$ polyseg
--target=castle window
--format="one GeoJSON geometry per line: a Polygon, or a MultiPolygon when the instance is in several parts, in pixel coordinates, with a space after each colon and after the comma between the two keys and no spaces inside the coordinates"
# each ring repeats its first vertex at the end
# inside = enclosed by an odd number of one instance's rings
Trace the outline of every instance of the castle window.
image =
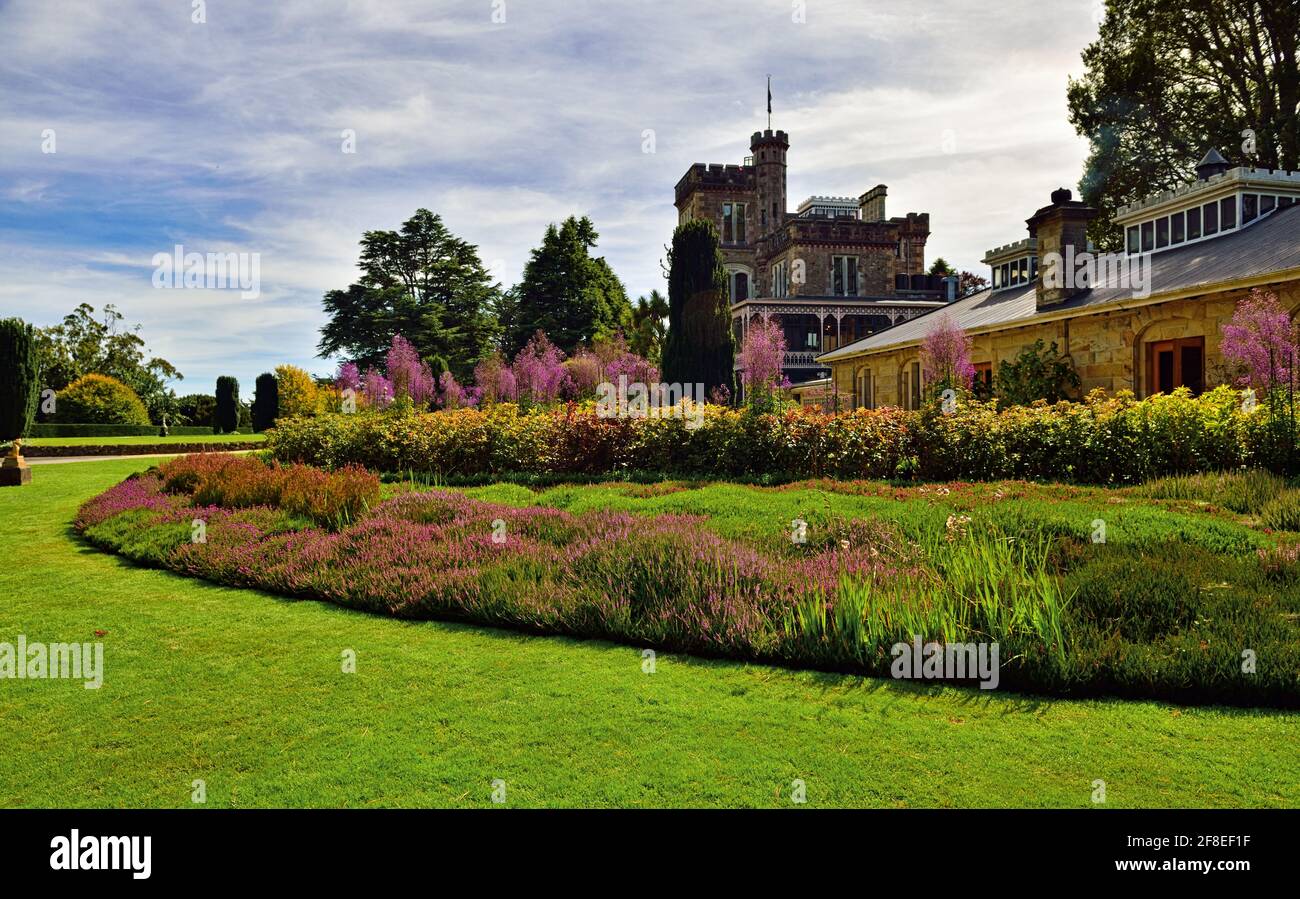
{"type": "Polygon", "coordinates": [[[1142,252],[1150,252],[1154,247],[1154,222],[1146,222],[1141,225],[1141,232],[1142,252]]]}
{"type": "Polygon", "coordinates": [[[772,294],[774,297],[783,298],[788,295],[788,279],[787,264],[784,260],[773,265],[772,272],[772,294]]]}
{"type": "Polygon", "coordinates": [[[1169,221],[1167,217],[1163,217],[1156,221],[1156,248],[1163,248],[1169,246],[1169,221]]]}
{"type": "Polygon", "coordinates": [[[1026,283],[1029,279],[1028,258],[1026,257],[1019,260],[1019,279],[1020,283],[1026,283]]]}
{"type": "Polygon", "coordinates": [[[1201,210],[1198,206],[1197,208],[1186,210],[1187,234],[1189,240],[1199,239],[1202,235],[1202,214],[1201,210]]]}
{"type": "Polygon", "coordinates": [[[1296,202],[1296,198],[1289,196],[1282,196],[1278,198],[1278,208],[1283,208],[1291,206],[1296,202]]]}
{"type": "Polygon", "coordinates": [[[993,373],[992,362],[980,362],[974,364],[974,374],[972,388],[976,396],[981,399],[987,399],[992,396],[993,373]]]}
{"type": "Polygon", "coordinates": [[[1235,196],[1223,198],[1220,202],[1221,218],[1220,224],[1222,230],[1228,230],[1236,227],[1237,199],[1235,196]]]}
{"type": "Polygon", "coordinates": [[[1259,212],[1261,216],[1265,215],[1273,211],[1275,207],[1276,197],[1269,195],[1261,195],[1260,202],[1259,212]]]}
{"type": "Polygon", "coordinates": [[[998,289],[1003,286],[1001,277],[1002,269],[998,266],[993,266],[992,273],[993,289],[998,289]]]}
{"type": "Polygon", "coordinates": [[[1217,234],[1219,230],[1218,217],[1219,207],[1217,203],[1210,203],[1202,206],[1204,227],[1203,232],[1205,236],[1217,234]]]}
{"type": "Polygon", "coordinates": [[[832,256],[832,263],[833,295],[840,296],[856,296],[858,292],[858,285],[857,258],[849,256],[832,256]]]}
{"type": "Polygon", "coordinates": [[[739,203],[723,203],[722,208],[722,233],[721,242],[726,243],[744,243],[746,239],[745,218],[747,204],[739,203]]]}
{"type": "Polygon", "coordinates": [[[1183,243],[1186,237],[1185,228],[1185,217],[1183,212],[1178,212],[1170,217],[1171,227],[1171,243],[1175,245],[1183,243]]]}
{"type": "Polygon", "coordinates": [[[1140,234],[1138,226],[1129,226],[1127,229],[1127,250],[1131,255],[1140,252],[1140,234]]]}

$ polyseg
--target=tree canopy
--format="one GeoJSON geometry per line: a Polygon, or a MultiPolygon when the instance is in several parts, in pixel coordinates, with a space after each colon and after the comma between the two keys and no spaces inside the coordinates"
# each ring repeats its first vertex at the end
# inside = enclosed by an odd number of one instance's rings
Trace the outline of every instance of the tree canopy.
{"type": "Polygon", "coordinates": [[[628,338],[628,344],[631,351],[656,365],[661,363],[663,346],[666,334],[666,324],[669,314],[668,299],[656,288],[647,296],[640,297],[632,310],[631,319],[631,328],[628,338]]]}
{"type": "Polygon", "coordinates": [[[37,350],[41,372],[41,387],[61,391],[75,381],[89,374],[99,374],[116,379],[131,388],[149,410],[155,421],[162,411],[171,411],[175,398],[165,385],[168,380],[181,380],[184,376],[164,358],[147,357],[147,345],[139,334],[140,326],[130,329],[120,328],[124,317],[112,304],[104,305],[102,317],[97,317],[93,306],[82,303],[58,325],[36,330],[37,350]]]}
{"type": "Polygon", "coordinates": [[[475,246],[454,236],[444,225],[440,216],[421,208],[396,231],[367,231],[361,240],[360,279],[345,289],[326,292],[322,305],[331,320],[322,328],[318,350],[321,356],[343,354],[363,368],[381,365],[395,333],[409,339],[423,358],[443,357],[458,376],[469,377],[475,361],[490,350],[498,329],[491,310],[498,301],[499,285],[493,284],[475,246]]]}
{"type": "Polygon", "coordinates": [[[565,353],[572,353],[579,346],[608,337],[631,326],[632,309],[623,286],[603,257],[592,257],[590,251],[597,243],[598,235],[590,219],[571,217],[558,226],[549,225],[540,246],[533,250],[515,294],[506,310],[510,318],[505,350],[511,354],[519,350],[540,330],[565,353]]]}
{"type": "Polygon", "coordinates": [[[1068,83],[1069,120],[1091,146],[1080,186],[1082,198],[1101,212],[1090,228],[1090,236],[1102,249],[1119,250],[1121,235],[1111,219],[1118,207],[1190,180],[1197,162],[1209,148],[1219,149],[1231,163],[1300,170],[1300,4],[1275,0],[1108,0],[1098,39],[1084,50],[1085,75],[1068,83]]]}

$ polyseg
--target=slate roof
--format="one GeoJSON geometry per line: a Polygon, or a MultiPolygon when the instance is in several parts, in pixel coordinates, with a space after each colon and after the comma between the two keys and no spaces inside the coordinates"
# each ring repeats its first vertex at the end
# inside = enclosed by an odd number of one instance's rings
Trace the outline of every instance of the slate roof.
{"type": "MultiPolygon", "coordinates": [[[[1159,252],[1151,255],[1150,295],[1147,299],[1300,268],[1300,204],[1277,210],[1261,220],[1226,235],[1159,252]]],[[[986,290],[816,357],[818,362],[828,362],[923,339],[931,324],[931,316],[947,313],[967,333],[1032,324],[1035,319],[1073,310],[1085,313],[1090,308],[1136,298],[1134,288],[1118,286],[1114,277],[1040,313],[1036,309],[1034,284],[993,291],[986,290]]]]}

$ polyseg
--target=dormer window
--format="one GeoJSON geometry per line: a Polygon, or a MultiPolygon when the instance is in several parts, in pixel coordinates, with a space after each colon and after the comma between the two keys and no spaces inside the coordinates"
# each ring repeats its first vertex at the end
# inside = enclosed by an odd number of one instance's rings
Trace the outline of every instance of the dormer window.
{"type": "Polygon", "coordinates": [[[1239,230],[1262,220],[1275,211],[1300,200],[1300,173],[1242,167],[1230,169],[1218,154],[1206,154],[1214,166],[1196,182],[1120,209],[1115,218],[1124,228],[1124,246],[1128,254],[1156,252],[1239,230]]]}
{"type": "Polygon", "coordinates": [[[983,261],[991,267],[991,288],[995,290],[1033,283],[1038,275],[1037,242],[1034,238],[1027,238],[1017,242],[1000,247],[986,254],[983,261]]]}

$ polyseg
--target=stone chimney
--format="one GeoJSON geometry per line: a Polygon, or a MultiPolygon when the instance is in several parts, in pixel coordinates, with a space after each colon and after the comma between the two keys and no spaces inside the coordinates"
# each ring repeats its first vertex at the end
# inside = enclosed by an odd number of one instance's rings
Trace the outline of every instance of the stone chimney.
{"type": "Polygon", "coordinates": [[[1074,269],[1078,255],[1088,251],[1086,231],[1089,221],[1096,216],[1097,210],[1080,201],[1073,201],[1071,190],[1060,188],[1051,194],[1051,204],[1040,209],[1026,221],[1030,236],[1037,239],[1038,272],[1035,284],[1036,307],[1040,310],[1058,305],[1086,288],[1075,287],[1074,269]]]}
{"type": "Polygon", "coordinates": [[[882,222],[886,220],[886,203],[887,187],[881,183],[859,197],[859,211],[861,220],[869,222],[882,222]]]}

